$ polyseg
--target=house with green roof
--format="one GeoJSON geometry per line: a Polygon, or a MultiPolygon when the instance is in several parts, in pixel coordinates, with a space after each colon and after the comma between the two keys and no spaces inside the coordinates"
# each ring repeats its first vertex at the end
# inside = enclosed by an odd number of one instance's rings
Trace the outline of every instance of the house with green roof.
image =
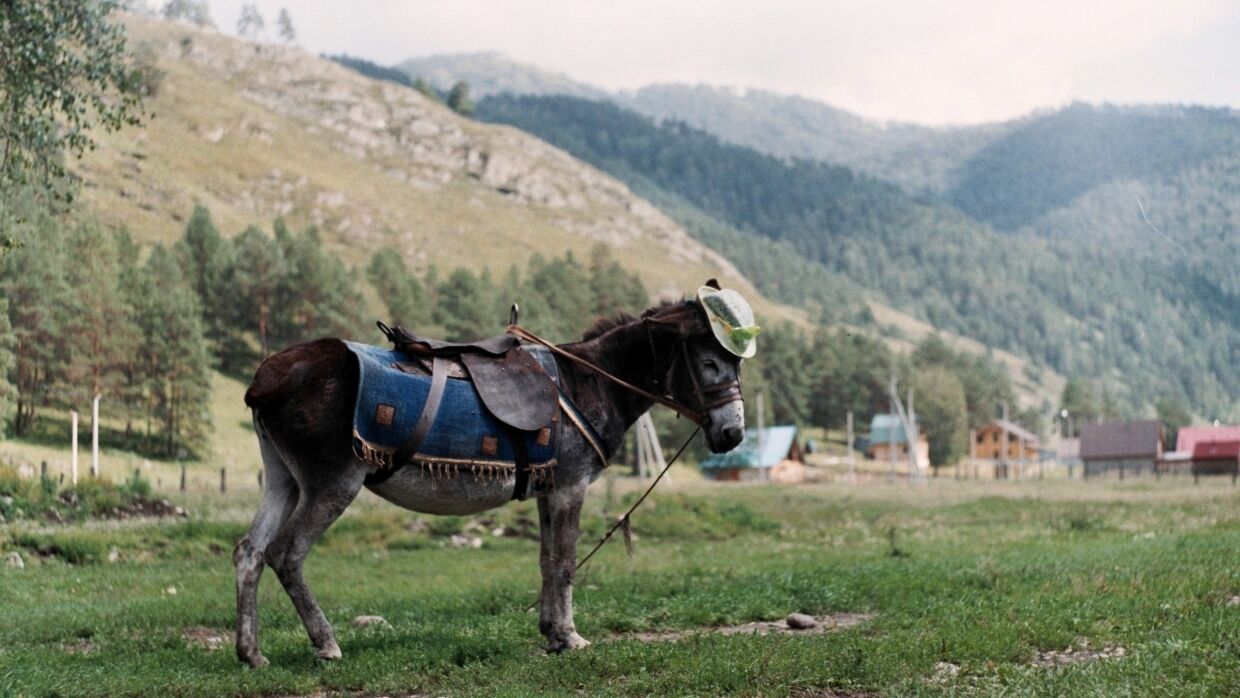
{"type": "Polygon", "coordinates": [[[712,454],[698,464],[706,478],[723,481],[767,481],[789,483],[804,482],[805,472],[800,445],[797,440],[797,428],[792,425],[782,425],[761,429],[746,429],[745,439],[734,450],[720,454],[712,454]]]}

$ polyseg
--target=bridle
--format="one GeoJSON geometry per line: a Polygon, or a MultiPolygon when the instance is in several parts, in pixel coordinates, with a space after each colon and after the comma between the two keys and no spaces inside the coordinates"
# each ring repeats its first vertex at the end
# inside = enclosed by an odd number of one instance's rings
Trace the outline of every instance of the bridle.
{"type": "MultiPolygon", "coordinates": [[[[587,360],[565,350],[513,323],[507,328],[508,333],[528,341],[544,346],[554,353],[587,368],[622,387],[651,401],[669,408],[701,427],[710,425],[710,411],[731,402],[743,399],[739,378],[715,384],[702,386],[693,370],[687,344],[687,338],[681,337],[672,351],[672,355],[662,380],[656,382],[656,386],[664,393],[668,392],[666,383],[677,361],[683,358],[693,386],[696,408],[684,405],[669,395],[661,395],[644,389],[620,378],[587,360]]],[[[672,324],[663,319],[649,317],[642,319],[654,359],[658,361],[649,324],[672,324]]]]}
{"type": "MultiPolygon", "coordinates": [[[[677,362],[683,359],[684,367],[690,378],[693,388],[698,414],[704,417],[698,424],[702,425],[709,422],[709,414],[714,409],[743,398],[739,377],[733,380],[702,386],[693,368],[687,338],[682,337],[677,342],[677,347],[672,349],[672,356],[662,380],[657,382],[664,393],[668,393],[666,382],[677,362]]],[[[653,339],[650,342],[653,353],[653,339]]]]}

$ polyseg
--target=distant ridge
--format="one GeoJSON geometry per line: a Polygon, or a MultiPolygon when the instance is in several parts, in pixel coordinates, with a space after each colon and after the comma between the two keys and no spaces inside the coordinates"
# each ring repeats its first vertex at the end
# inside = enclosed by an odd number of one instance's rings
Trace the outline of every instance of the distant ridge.
{"type": "Polygon", "coordinates": [[[496,51],[458,54],[443,54],[409,59],[393,66],[413,78],[421,78],[439,90],[446,91],[456,82],[463,80],[469,84],[471,95],[477,98],[503,93],[543,95],[560,94],[591,99],[606,99],[611,96],[604,90],[576,81],[561,73],[545,70],[529,64],[517,62],[496,51]]]}

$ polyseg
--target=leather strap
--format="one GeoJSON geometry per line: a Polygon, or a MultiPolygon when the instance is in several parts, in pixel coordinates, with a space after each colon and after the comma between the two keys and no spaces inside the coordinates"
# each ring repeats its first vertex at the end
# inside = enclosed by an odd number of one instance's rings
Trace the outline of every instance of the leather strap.
{"type": "Polygon", "coordinates": [[[657,395],[632,384],[614,375],[586,360],[562,349],[546,340],[516,325],[512,325],[507,329],[510,334],[544,346],[553,352],[586,367],[613,382],[641,396],[675,411],[701,427],[706,417],[667,397],[657,395]]]}
{"type": "Polygon", "coordinates": [[[369,486],[380,484],[388,479],[398,470],[403,467],[417,451],[428,434],[435,420],[443,398],[448,377],[448,361],[441,357],[434,357],[432,363],[431,385],[422,411],[408,439],[394,454],[391,467],[370,473],[363,482],[369,486]]]}
{"type": "Polygon", "coordinates": [[[524,500],[530,477],[530,466],[528,452],[526,446],[524,433],[514,428],[508,427],[506,430],[513,449],[514,456],[515,476],[513,492],[511,498],[513,500],[524,500]]]}

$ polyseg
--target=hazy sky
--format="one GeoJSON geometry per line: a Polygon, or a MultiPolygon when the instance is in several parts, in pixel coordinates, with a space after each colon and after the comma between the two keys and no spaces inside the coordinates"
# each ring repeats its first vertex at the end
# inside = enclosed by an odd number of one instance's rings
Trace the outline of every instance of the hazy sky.
{"type": "MultiPolygon", "coordinates": [[[[427,54],[492,51],[610,89],[637,87],[654,82],[680,82],[763,88],[815,98],[869,117],[939,124],[997,120],[1079,99],[1097,102],[1187,102],[1240,107],[1240,3],[1235,0],[961,0],[953,2],[926,0],[785,1],[781,0],[443,0],[257,0],[270,28],[280,7],[289,7],[302,46],[314,52],[347,53],[387,64],[427,54]]],[[[208,0],[219,27],[232,32],[243,0],[208,0]]]]}

